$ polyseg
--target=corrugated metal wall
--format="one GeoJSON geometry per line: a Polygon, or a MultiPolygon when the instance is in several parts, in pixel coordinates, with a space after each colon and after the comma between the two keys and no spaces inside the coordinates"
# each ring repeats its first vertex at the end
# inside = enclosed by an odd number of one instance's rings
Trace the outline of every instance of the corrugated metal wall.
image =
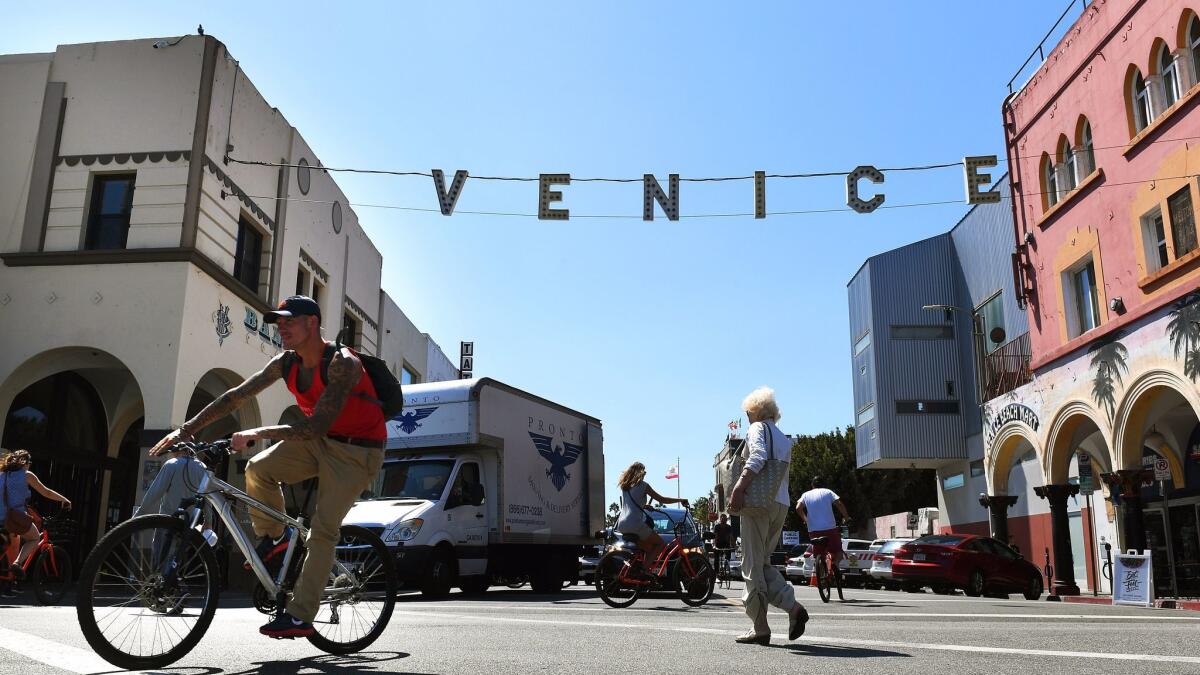
{"type": "MultiPolygon", "coordinates": [[[[1006,332],[1011,340],[1028,330],[1025,315],[1015,304],[1009,255],[1013,249],[1011,208],[1004,202],[974,207],[950,232],[869,258],[848,285],[852,372],[856,414],[869,402],[875,402],[875,420],[859,427],[856,439],[858,465],[863,466],[878,462],[894,466],[900,460],[911,460],[919,466],[934,466],[947,461],[968,459],[966,438],[982,429],[976,392],[972,311],[999,291],[1003,294],[1006,332]],[[893,340],[890,328],[897,325],[948,325],[954,326],[953,340],[893,340]],[[959,403],[959,414],[898,414],[896,401],[941,401],[954,399],[959,403]],[[869,329],[872,336],[870,348],[855,357],[854,344],[869,329]],[[948,313],[922,309],[927,304],[953,305],[963,310],[948,313]]],[[[995,189],[1008,194],[1007,176],[999,180],[995,189]]]]}

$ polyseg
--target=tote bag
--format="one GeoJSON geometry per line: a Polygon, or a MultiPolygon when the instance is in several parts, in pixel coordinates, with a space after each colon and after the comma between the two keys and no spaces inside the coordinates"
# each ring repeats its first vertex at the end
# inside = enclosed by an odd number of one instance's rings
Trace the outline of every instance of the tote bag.
{"type": "MultiPolygon", "coordinates": [[[[730,512],[740,516],[752,516],[767,515],[771,505],[775,503],[779,488],[788,475],[789,463],[775,458],[773,447],[773,433],[770,427],[766,425],[766,431],[769,448],[769,457],[748,487],[746,491],[742,510],[734,512],[731,508],[730,512]]],[[[741,451],[725,462],[722,468],[722,484],[725,495],[731,495],[733,488],[744,469],[750,451],[748,442],[744,442],[741,451]]]]}

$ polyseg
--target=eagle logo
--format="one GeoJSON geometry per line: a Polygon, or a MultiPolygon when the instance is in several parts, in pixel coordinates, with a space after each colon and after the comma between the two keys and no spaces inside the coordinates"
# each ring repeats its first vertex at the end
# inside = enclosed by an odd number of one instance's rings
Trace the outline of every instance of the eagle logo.
{"type": "Polygon", "coordinates": [[[549,462],[550,468],[546,470],[546,474],[558,491],[561,491],[571,476],[565,468],[575,463],[585,449],[581,446],[563,442],[561,446],[556,448],[553,437],[528,432],[532,439],[540,455],[549,462]]]}
{"type": "Polygon", "coordinates": [[[428,417],[438,409],[436,407],[419,408],[411,412],[406,412],[392,419],[399,422],[401,428],[405,433],[410,434],[414,433],[418,428],[422,426],[419,422],[428,417]]]}

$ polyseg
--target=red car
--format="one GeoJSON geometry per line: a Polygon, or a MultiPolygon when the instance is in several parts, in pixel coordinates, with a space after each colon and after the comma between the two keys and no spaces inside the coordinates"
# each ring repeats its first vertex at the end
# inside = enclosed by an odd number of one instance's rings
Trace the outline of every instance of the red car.
{"type": "Polygon", "coordinates": [[[1037,600],[1043,591],[1042,575],[1038,568],[1008,546],[992,538],[966,534],[941,534],[921,537],[896,549],[892,565],[893,580],[908,588],[928,585],[936,589],[962,588],[967,596],[977,597],[986,593],[1022,593],[1026,599],[1037,600]]]}

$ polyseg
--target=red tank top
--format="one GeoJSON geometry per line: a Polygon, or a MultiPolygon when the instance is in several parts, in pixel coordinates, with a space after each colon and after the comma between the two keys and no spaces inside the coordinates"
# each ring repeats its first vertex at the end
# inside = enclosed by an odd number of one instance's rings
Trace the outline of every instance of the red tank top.
{"type": "MultiPolygon", "coordinates": [[[[363,398],[364,395],[372,400],[376,399],[376,392],[370,378],[360,366],[360,378],[353,388],[341,412],[327,431],[330,434],[382,441],[387,437],[385,420],[380,406],[363,398]]],[[[325,388],[320,365],[314,369],[313,380],[308,389],[302,392],[298,390],[297,379],[301,364],[297,356],[286,380],[286,386],[295,397],[299,407],[306,416],[312,416],[316,404],[325,388]]]]}

